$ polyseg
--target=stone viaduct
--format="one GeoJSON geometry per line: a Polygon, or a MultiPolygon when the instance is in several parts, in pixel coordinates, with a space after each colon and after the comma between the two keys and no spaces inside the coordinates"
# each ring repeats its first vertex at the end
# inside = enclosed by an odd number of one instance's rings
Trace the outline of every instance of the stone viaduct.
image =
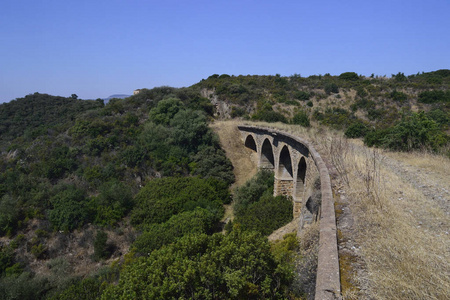
{"type": "Polygon", "coordinates": [[[306,141],[302,139],[281,131],[265,128],[242,125],[239,128],[245,146],[256,152],[258,159],[258,168],[272,170],[275,176],[274,195],[285,195],[293,197],[294,217],[299,217],[299,231],[305,224],[319,219],[320,235],[315,300],[339,299],[340,291],[339,264],[338,257],[335,212],[330,179],[327,167],[317,151],[306,141]],[[312,197],[315,189],[319,184],[320,183],[321,206],[319,210],[315,210],[312,197]]]}

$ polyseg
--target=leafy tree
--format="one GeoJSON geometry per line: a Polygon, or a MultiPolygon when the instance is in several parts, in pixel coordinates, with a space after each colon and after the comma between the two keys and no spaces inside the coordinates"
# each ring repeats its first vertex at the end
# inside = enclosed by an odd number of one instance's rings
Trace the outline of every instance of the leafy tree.
{"type": "Polygon", "coordinates": [[[185,149],[190,153],[197,152],[200,146],[211,144],[213,134],[207,126],[206,117],[202,112],[187,109],[178,112],[170,121],[170,125],[173,129],[172,135],[173,143],[185,149]]]}
{"type": "Polygon", "coordinates": [[[170,121],[174,116],[177,113],[183,108],[183,103],[179,99],[175,98],[168,98],[162,100],[158,102],[157,106],[151,110],[150,109],[149,117],[155,124],[159,124],[168,125],[170,121]]]}
{"type": "Polygon", "coordinates": [[[202,148],[198,153],[193,156],[193,161],[191,164],[192,172],[194,175],[198,175],[204,178],[214,178],[225,181],[227,185],[229,185],[234,182],[233,166],[232,166],[231,162],[227,159],[223,150],[219,148],[215,148],[211,146],[202,148]]]}

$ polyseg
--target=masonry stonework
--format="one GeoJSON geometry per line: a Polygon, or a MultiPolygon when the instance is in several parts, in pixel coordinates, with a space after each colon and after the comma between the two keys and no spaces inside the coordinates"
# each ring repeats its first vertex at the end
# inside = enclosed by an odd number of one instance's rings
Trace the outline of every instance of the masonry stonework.
{"type": "Polygon", "coordinates": [[[289,180],[277,179],[275,177],[274,190],[274,195],[276,196],[280,195],[293,197],[294,184],[293,180],[289,180]]]}
{"type": "Polygon", "coordinates": [[[274,194],[293,196],[293,216],[301,215],[299,219],[314,219],[312,215],[308,215],[308,201],[313,195],[316,181],[320,182],[321,205],[319,214],[320,218],[320,227],[319,247],[315,299],[317,300],[340,299],[339,262],[338,258],[336,224],[333,199],[331,189],[331,183],[327,167],[317,151],[309,143],[302,139],[283,132],[271,129],[251,126],[238,126],[246,146],[258,154],[258,167],[273,170],[275,174],[274,194]]]}

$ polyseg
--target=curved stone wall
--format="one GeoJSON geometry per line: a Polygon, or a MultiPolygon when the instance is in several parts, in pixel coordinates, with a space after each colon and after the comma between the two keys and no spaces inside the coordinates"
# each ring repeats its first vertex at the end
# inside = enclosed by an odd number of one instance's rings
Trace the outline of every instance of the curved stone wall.
{"type": "Polygon", "coordinates": [[[320,213],[320,231],[318,261],[315,300],[338,299],[340,294],[340,284],[335,212],[330,179],[327,167],[317,151],[305,140],[287,133],[272,129],[252,126],[242,125],[238,127],[242,135],[242,139],[247,147],[258,153],[258,168],[274,170],[275,180],[274,195],[285,194],[293,197],[294,203],[294,215],[299,216],[312,190],[312,186],[316,177],[320,177],[322,202],[320,213]]]}

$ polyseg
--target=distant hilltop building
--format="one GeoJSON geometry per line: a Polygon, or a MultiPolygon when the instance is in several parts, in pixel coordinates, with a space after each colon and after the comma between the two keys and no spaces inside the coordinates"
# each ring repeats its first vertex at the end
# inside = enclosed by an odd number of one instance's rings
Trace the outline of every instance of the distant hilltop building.
{"type": "Polygon", "coordinates": [[[133,91],[133,95],[136,95],[140,93],[141,89],[137,89],[133,91]]]}

